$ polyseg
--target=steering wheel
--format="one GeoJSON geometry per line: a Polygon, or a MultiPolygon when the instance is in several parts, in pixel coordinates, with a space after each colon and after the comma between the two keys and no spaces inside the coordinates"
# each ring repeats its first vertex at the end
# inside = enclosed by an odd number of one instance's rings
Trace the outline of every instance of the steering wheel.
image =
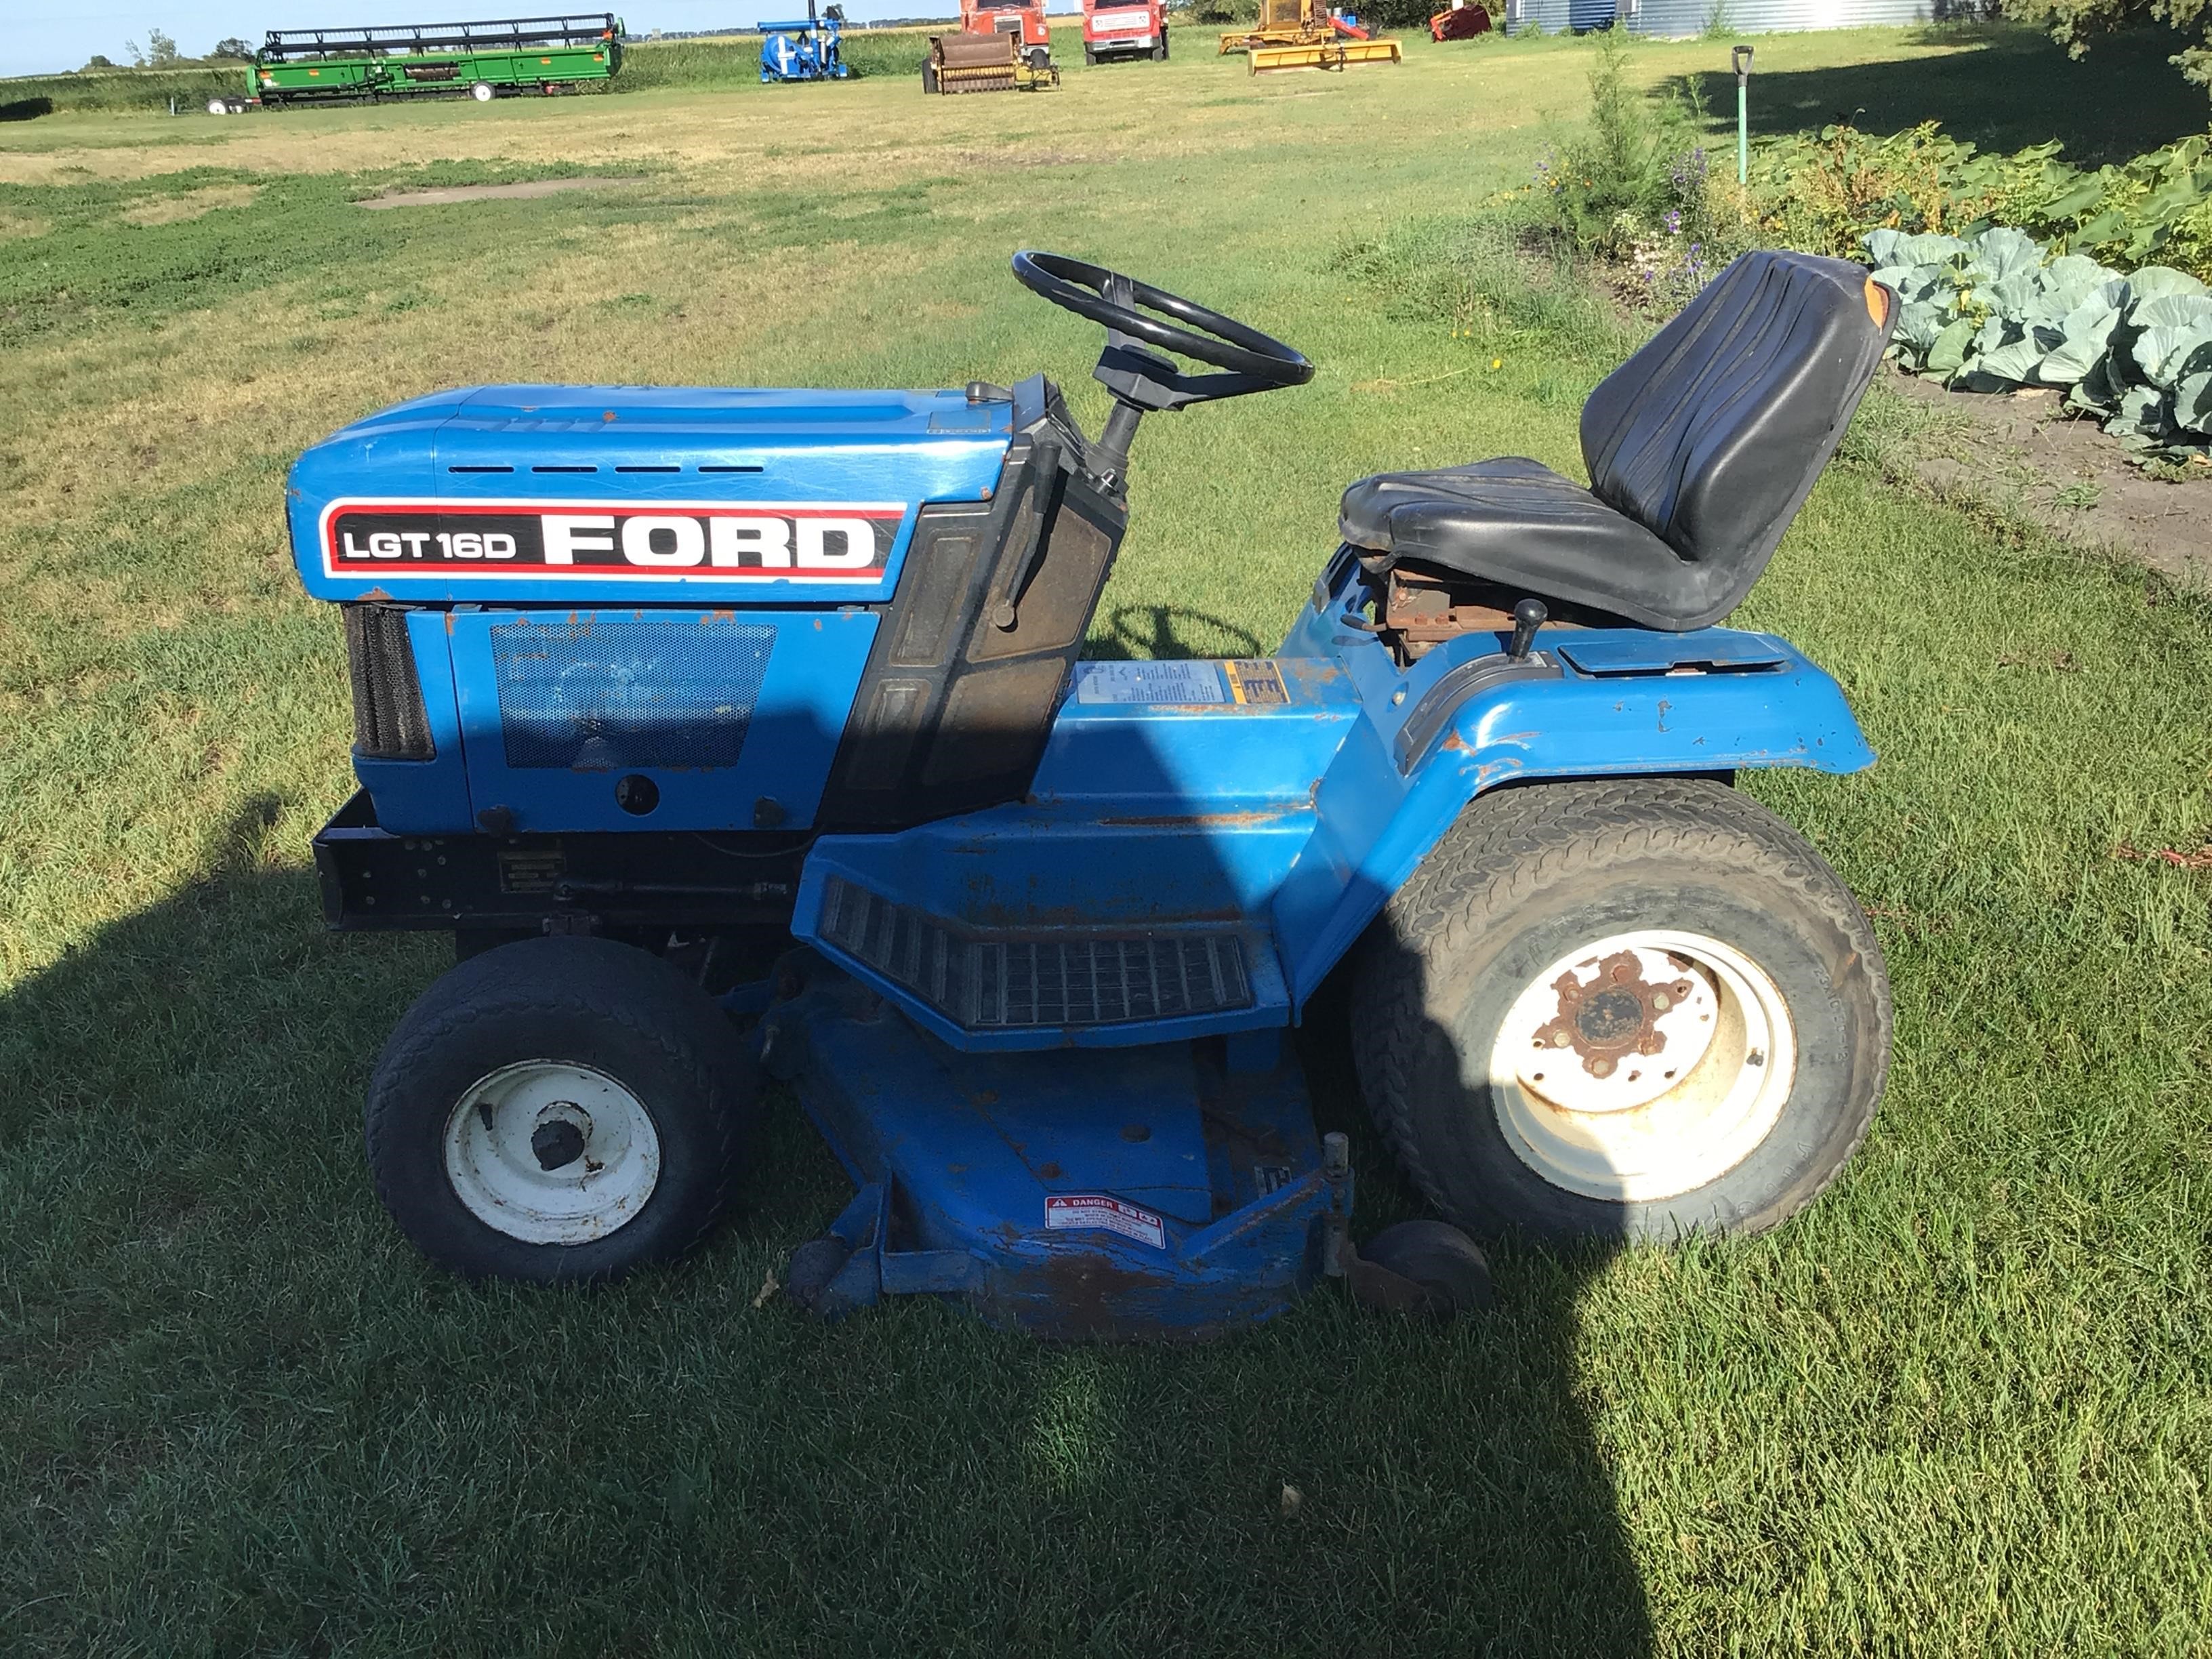
{"type": "Polygon", "coordinates": [[[1013,274],[1028,288],[1055,305],[1105,326],[1109,331],[1222,369],[1250,383],[1232,388],[1225,383],[1200,395],[1215,397],[1305,384],[1314,374],[1313,365],[1297,350],[1241,322],[1158,288],[1066,256],[1024,249],[1012,258],[1013,274]]]}

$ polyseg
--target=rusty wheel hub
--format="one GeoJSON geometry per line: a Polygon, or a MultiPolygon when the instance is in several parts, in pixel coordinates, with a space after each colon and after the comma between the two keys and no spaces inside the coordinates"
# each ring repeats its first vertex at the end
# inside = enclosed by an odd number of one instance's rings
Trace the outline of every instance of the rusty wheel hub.
{"type": "Polygon", "coordinates": [[[1698,934],[1654,928],[1604,939],[1556,962],[1529,982],[1510,1006],[1493,1046],[1489,1077],[1501,1124],[1516,1154],[1554,1185],[1590,1196],[1630,1202],[1670,1197],[1703,1185],[1741,1162],[1774,1127],[1794,1079],[1794,1038],[1789,1011],[1771,976],[1736,948],[1698,934]]]}
{"type": "MultiPolygon", "coordinates": [[[[1598,963],[1594,977],[1583,981],[1574,969],[1561,975],[1552,985],[1559,998],[1558,1016],[1538,1030],[1536,1042],[1547,1048],[1571,1050],[1594,1078],[1611,1077],[1626,1055],[1659,1055],[1668,1041],[1658,1024],[1662,1015],[1688,1002],[1693,993],[1686,960],[1657,984],[1647,978],[1644,954],[1632,950],[1618,951],[1598,963]]],[[[1668,957],[1665,966],[1674,969],[1676,961],[1668,957]]]]}

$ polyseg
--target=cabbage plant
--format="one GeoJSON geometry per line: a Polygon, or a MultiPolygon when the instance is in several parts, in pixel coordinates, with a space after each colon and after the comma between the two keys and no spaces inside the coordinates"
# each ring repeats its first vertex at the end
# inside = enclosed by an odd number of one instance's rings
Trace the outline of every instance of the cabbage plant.
{"type": "Polygon", "coordinates": [[[2155,264],[2124,275],[2082,255],[2057,255],[2014,228],[1994,228],[1969,238],[1877,228],[1863,239],[1875,278],[1895,291],[1901,307],[1891,352],[1905,371],[1935,375],[1957,389],[1990,392],[2038,386],[2064,389],[2069,410],[2094,416],[2137,460],[2177,462],[2205,456],[2212,436],[2212,290],[2187,273],[2155,264]]]}

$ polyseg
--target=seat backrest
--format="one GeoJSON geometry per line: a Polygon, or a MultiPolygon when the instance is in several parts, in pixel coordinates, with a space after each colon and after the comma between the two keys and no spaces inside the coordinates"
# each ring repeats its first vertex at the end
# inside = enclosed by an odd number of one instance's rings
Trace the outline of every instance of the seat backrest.
{"type": "Polygon", "coordinates": [[[1582,414],[1581,441],[1595,495],[1648,527],[1686,560],[1708,568],[1707,586],[1742,592],[1756,580],[1839,441],[1885,349],[1897,308],[1893,298],[1850,261],[1768,250],[1743,254],[1591,394],[1582,414]]]}

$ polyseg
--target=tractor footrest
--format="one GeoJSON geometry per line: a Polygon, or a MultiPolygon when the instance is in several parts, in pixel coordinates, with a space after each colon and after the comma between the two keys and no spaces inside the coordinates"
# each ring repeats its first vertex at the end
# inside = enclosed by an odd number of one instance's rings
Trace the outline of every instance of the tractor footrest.
{"type": "Polygon", "coordinates": [[[960,931],[922,910],[887,900],[840,876],[825,883],[819,926],[821,941],[908,988],[966,1030],[1088,1026],[1209,1014],[1253,1006],[1255,995],[1240,936],[1230,931],[1178,931],[1131,934],[1059,933],[1040,938],[997,937],[960,931]]]}

